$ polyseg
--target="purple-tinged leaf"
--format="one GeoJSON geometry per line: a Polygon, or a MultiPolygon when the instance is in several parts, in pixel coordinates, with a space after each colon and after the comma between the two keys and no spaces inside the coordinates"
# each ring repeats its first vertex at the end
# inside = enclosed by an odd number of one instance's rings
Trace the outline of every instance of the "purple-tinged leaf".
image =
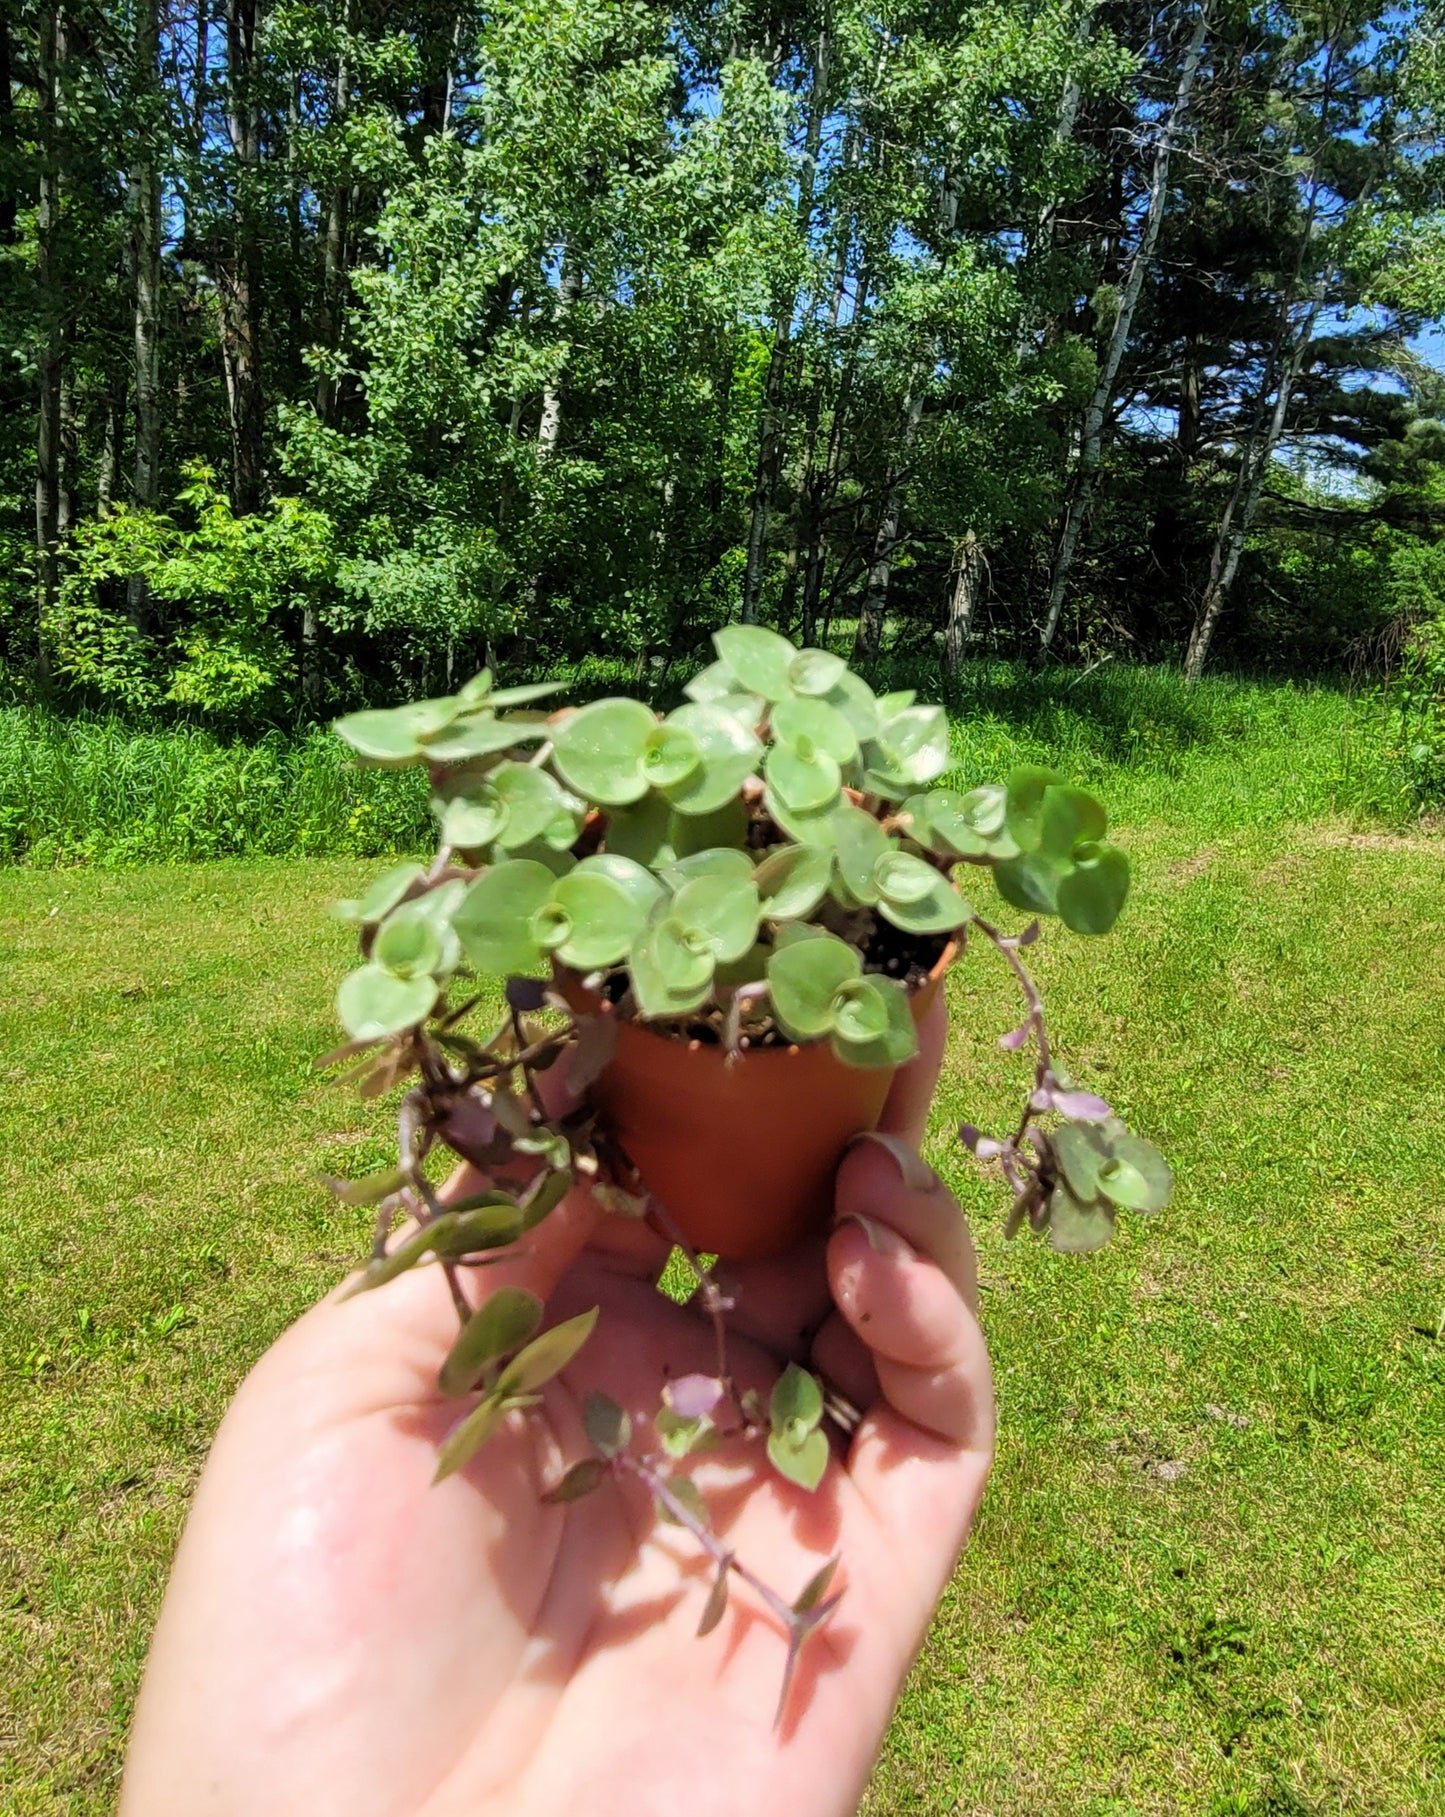
{"type": "Polygon", "coordinates": [[[1055,1093],[1052,1087],[1045,1085],[1036,1088],[1031,1092],[1028,1102],[1029,1108],[1034,1111],[1042,1113],[1054,1109],[1055,1093]]]}
{"type": "Polygon", "coordinates": [[[999,1038],[998,1046],[1005,1051],[1016,1051],[1026,1044],[1032,1031],[1032,1025],[1027,1022],[999,1038]]]}
{"type": "Polygon", "coordinates": [[[710,1416],[723,1397],[724,1390],[723,1383],[717,1378],[702,1374],[692,1374],[675,1379],[664,1387],[663,1396],[669,1406],[683,1420],[698,1420],[710,1416]]]}
{"type": "Polygon", "coordinates": [[[997,1138],[979,1136],[973,1147],[973,1152],[978,1160],[986,1160],[996,1158],[1004,1152],[1005,1144],[997,1138]]]}
{"type": "Polygon", "coordinates": [[[728,1569],[726,1565],[721,1565],[706,1604],[697,1631],[697,1638],[704,1637],[716,1628],[726,1611],[728,1600],[728,1569]]]}
{"type": "Polygon", "coordinates": [[[481,1401],[452,1431],[439,1448],[433,1483],[439,1483],[465,1465],[495,1432],[508,1409],[499,1396],[493,1394],[481,1401]]]}
{"type": "Polygon", "coordinates": [[[507,979],[505,985],[505,997],[508,1004],[513,1010],[520,1012],[537,1012],[545,1006],[547,998],[547,988],[543,981],[526,977],[512,976],[507,979]]]}
{"type": "Polygon", "coordinates": [[[960,1141],[970,1152],[976,1153],[978,1144],[983,1138],[981,1132],[976,1126],[966,1123],[959,1126],[958,1134],[960,1141]]]}
{"type": "Polygon", "coordinates": [[[794,1615],[804,1615],[810,1612],[823,1598],[835,1574],[841,1557],[835,1556],[816,1572],[792,1605],[794,1615]]]}
{"type": "Polygon", "coordinates": [[[611,1459],[626,1449],[631,1436],[631,1420],[622,1407],[608,1396],[599,1392],[588,1392],[584,1404],[582,1417],[585,1432],[596,1450],[604,1459],[611,1459]]]}
{"type": "Polygon", "coordinates": [[[610,1014],[598,1014],[582,1018],[577,1024],[577,1037],[568,1061],[566,1076],[568,1086],[576,1093],[584,1093],[605,1069],[614,1056],[617,1040],[617,1018],[610,1014]]]}
{"type": "Polygon", "coordinates": [[[1113,1115],[1112,1107],[1099,1096],[1084,1091],[1072,1090],[1065,1091],[1055,1090],[1052,1094],[1052,1107],[1060,1114],[1074,1121],[1087,1122],[1103,1121],[1113,1115]]]}
{"type": "Polygon", "coordinates": [[[1041,930],[1041,924],[1036,917],[1017,938],[1018,947],[1027,948],[1034,944],[1039,937],[1041,930]]]}
{"type": "Polygon", "coordinates": [[[594,1491],[600,1484],[607,1472],[605,1463],[596,1457],[582,1459],[571,1467],[557,1485],[541,1497],[543,1502],[551,1504],[564,1504],[579,1500],[594,1491]]]}
{"type": "Polygon", "coordinates": [[[789,1627],[789,1647],[774,1722],[775,1728],[781,1724],[802,1647],[808,1636],[826,1621],[841,1598],[841,1593],[803,1613],[794,1612],[789,1627]]]}

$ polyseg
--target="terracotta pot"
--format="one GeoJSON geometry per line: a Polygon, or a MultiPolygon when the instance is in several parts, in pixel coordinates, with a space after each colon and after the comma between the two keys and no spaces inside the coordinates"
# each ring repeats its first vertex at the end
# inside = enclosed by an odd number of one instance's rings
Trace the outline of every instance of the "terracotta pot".
{"type": "MultiPolygon", "coordinates": [[[[729,1067],[720,1046],[670,1039],[640,1024],[619,1024],[617,1051],[590,1093],[651,1190],[694,1249],[734,1260],[756,1259],[784,1251],[825,1222],[831,1214],[834,1174],[851,1137],[877,1126],[896,1068],[860,1069],[839,1061],[827,1042],[749,1052],[729,1067]]],[[[916,1024],[934,1001],[957,947],[951,943],[910,1002],[916,1024]]]]}

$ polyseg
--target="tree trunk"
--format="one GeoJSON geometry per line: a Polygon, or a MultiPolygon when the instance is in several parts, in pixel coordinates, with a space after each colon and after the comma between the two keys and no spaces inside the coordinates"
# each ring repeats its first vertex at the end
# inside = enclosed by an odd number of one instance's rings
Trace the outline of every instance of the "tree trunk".
{"type": "Polygon", "coordinates": [[[893,472],[883,512],[875,538],[873,556],[852,654],[854,663],[875,661],[879,653],[894,555],[899,532],[907,465],[921,420],[930,362],[925,360],[913,374],[905,404],[904,424],[898,460],[893,472]]]}
{"type": "Polygon", "coordinates": [[[97,477],[97,515],[104,518],[111,510],[119,476],[124,442],[128,389],[124,370],[119,370],[113,379],[106,399],[100,458],[97,477]]]}
{"type": "MultiPolygon", "coordinates": [[[[1183,672],[1185,682],[1192,686],[1200,680],[1217,624],[1234,581],[1242,551],[1255,516],[1272,456],[1284,429],[1292,396],[1311,343],[1320,305],[1314,301],[1283,351],[1277,342],[1275,364],[1280,376],[1270,412],[1262,427],[1262,433],[1242,450],[1240,469],[1225,508],[1212,549],[1209,574],[1187,649],[1183,672]]],[[[1282,310],[1281,339],[1289,330],[1288,308],[1282,310]]]]}
{"type": "Polygon", "coordinates": [[[954,585],[948,606],[944,652],[944,667],[949,674],[955,674],[961,666],[987,567],[982,545],[974,531],[969,531],[958,544],[955,553],[954,585]]]}
{"type": "Polygon", "coordinates": [[[62,435],[63,304],[59,249],[61,192],[61,171],[59,122],[61,69],[65,56],[65,20],[60,6],[45,6],[38,15],[37,73],[40,154],[37,192],[36,251],[40,317],[35,499],[35,536],[37,555],[37,656],[42,675],[49,671],[49,641],[58,589],[62,435]]]}
{"type": "Polygon", "coordinates": [[[227,76],[227,122],[237,172],[229,255],[220,276],[222,341],[229,403],[232,452],[232,505],[239,514],[258,510],[264,486],[264,396],[260,336],[262,297],[261,265],[256,229],[260,126],[254,83],[259,0],[226,0],[227,76]]]}
{"type": "Polygon", "coordinates": [[[1079,458],[1054,559],[1048,607],[1036,654],[1040,664],[1048,658],[1060,620],[1077,547],[1094,488],[1102,455],[1103,432],[1145,277],[1153,259],[1168,193],[1168,174],[1174,142],[1186,115],[1203,51],[1212,0],[1203,0],[1188,43],[1173,104],[1159,135],[1151,173],[1145,221],[1129,269],[1103,365],[1085,414],[1079,458]]]}
{"type": "MultiPolygon", "coordinates": [[[[0,8],[0,168],[9,173],[14,170],[14,97],[12,85],[15,79],[9,8],[0,8]]],[[[7,180],[0,187],[0,245],[11,245],[15,240],[18,209],[18,189],[13,180],[7,180]]]]}
{"type": "MultiPolygon", "coordinates": [[[[159,349],[161,199],[155,140],[160,124],[148,107],[137,137],[137,154],[130,173],[127,196],[130,234],[129,259],[133,285],[133,382],[135,413],[133,500],[139,509],[152,510],[158,501],[160,448],[159,349]]],[[[134,51],[138,91],[149,104],[158,100],[159,25],[157,0],[141,0],[136,15],[134,51]]],[[[127,581],[127,612],[133,626],[142,634],[148,629],[149,593],[146,577],[132,574],[127,581]]]]}
{"type": "MultiPolygon", "coordinates": [[[[758,446],[751,499],[740,616],[744,623],[757,623],[763,586],[768,528],[774,492],[784,453],[783,395],[797,295],[790,290],[778,294],[774,301],[774,332],[760,416],[758,446]]],[[[832,45],[831,29],[824,24],[816,43],[796,218],[799,234],[805,240],[811,223],[819,152],[827,102],[828,71],[832,45]]]]}
{"type": "MultiPolygon", "coordinates": [[[[336,350],[340,339],[341,296],[344,277],[352,184],[348,178],[337,181],[328,207],[318,325],[321,346],[328,356],[336,350]]],[[[352,81],[348,37],[352,11],[348,4],[343,11],[343,34],[334,91],[333,121],[340,126],[349,114],[352,81]]],[[[330,367],[324,365],[316,381],[316,414],[322,423],[329,426],[334,418],[337,384],[330,367]]]]}

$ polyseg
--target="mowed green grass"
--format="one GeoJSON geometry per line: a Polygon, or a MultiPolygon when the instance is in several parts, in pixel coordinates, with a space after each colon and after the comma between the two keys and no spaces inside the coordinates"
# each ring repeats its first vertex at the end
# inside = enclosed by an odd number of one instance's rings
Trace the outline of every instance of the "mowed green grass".
{"type": "MultiPolygon", "coordinates": [[[[978,1529],[907,1691],[864,1808],[870,1817],[1330,1813],[1445,1813],[1445,1066],[1445,846],[1437,839],[1355,831],[1340,821],[1252,828],[1200,801],[1187,826],[1160,816],[1129,830],[1137,893],[1113,938],[1092,944],[1049,927],[1038,964],[1067,1062],[1169,1150],[1180,1180],[1174,1208],[1095,1258],[1064,1258],[1000,1235],[1003,1195],[951,1142],[960,1118],[998,1124],[1014,1107],[1024,1064],[993,1044],[1015,1018],[1008,985],[985,951],[972,952],[949,980],[955,1039],[929,1150],[974,1219],[1001,1406],[999,1462],[978,1529]]],[[[0,872],[0,1295],[0,1812],[89,1814],[112,1808],[129,1708],[187,1498],[228,1395],[263,1347],[361,1251],[367,1214],[336,1207],[314,1181],[317,1171],[358,1171],[386,1154],[385,1115],[318,1080],[310,1061],[334,1039],[329,997],[349,955],[348,936],[322,912],[373,866],[268,861],[138,871],[0,872]]]]}

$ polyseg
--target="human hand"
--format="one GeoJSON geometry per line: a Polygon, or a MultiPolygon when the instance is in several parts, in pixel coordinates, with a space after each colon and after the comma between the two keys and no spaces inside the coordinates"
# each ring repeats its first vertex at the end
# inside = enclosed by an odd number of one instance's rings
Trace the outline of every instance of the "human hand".
{"type": "Polygon", "coordinates": [[[858,1142],[839,1170],[834,1231],[786,1257],[722,1271],[736,1304],[728,1365],[738,1385],[766,1395],[786,1359],[811,1363],[864,1414],[812,1496],[777,1477],[758,1443],[730,1442],[691,1468],[721,1539],[789,1600],[836,1554],[841,1605],[808,1643],[781,1723],[773,1719],[786,1641],[749,1592],[737,1585],[718,1629],[694,1638],[714,1568],[689,1533],[660,1521],[638,1483],[610,1475],[590,1497],[562,1507],[538,1499],[588,1447],[578,1409],[598,1389],[625,1407],[641,1437],[667,1378],[716,1368],[711,1325],[654,1288],[668,1247],[574,1192],[527,1240],[526,1253],[480,1273],[480,1289],[521,1285],[547,1300],[549,1323],[599,1305],[597,1330],[530,1417],[513,1416],[462,1472],[433,1488],[437,1449],[463,1409],[437,1389],[437,1368],[456,1334],[456,1315],[434,1269],[351,1299],[329,1296],[273,1345],[244,1383],[220,1429],[195,1497],[151,1650],[122,1795],[122,1817],[330,1817],[561,1817],[738,1817],[839,1817],[854,1811],[900,1687],[971,1522],[992,1459],[993,1405],[988,1361],[977,1322],[972,1250],[958,1206],[916,1155],[944,1037],[942,1010],[924,1023],[922,1055],[899,1075],[878,1138],[858,1142]]]}

